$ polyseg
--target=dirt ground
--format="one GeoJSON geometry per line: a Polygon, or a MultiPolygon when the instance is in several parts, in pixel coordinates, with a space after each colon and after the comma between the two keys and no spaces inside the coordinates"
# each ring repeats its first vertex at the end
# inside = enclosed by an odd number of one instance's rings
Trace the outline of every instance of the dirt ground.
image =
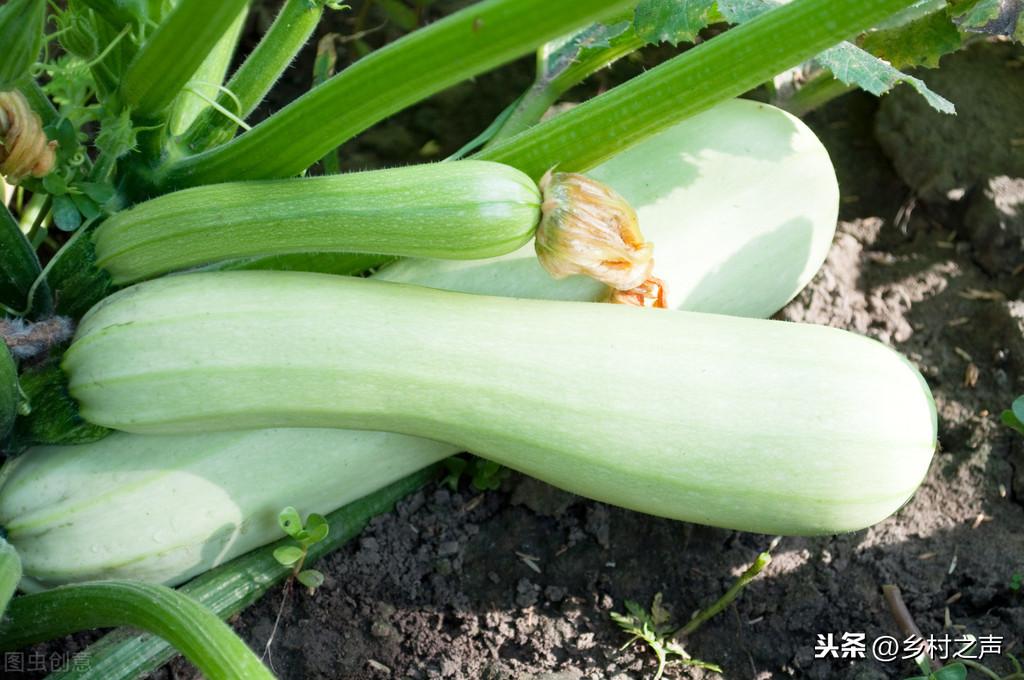
{"type": "MultiPolygon", "coordinates": [[[[817,635],[863,633],[868,643],[882,635],[901,637],[880,594],[882,584],[897,584],[924,634],[1001,635],[1003,651],[1024,654],[1024,595],[1013,576],[1024,573],[1024,439],[999,423],[999,415],[1024,388],[1024,302],[1020,302],[1024,197],[1019,164],[1024,154],[1022,51],[998,44],[945,60],[934,87],[960,107],[961,118],[946,120],[923,109],[909,90],[879,101],[861,93],[847,96],[807,118],[833,155],[842,190],[841,220],[833,249],[815,281],[778,315],[780,319],[836,326],[874,337],[901,350],[924,372],[937,400],[941,448],[919,493],[895,516],[868,530],[842,536],[781,539],[772,562],[735,603],[686,641],[691,655],[720,665],[729,680],[780,678],[879,680],[917,675],[912,661],[814,659],[817,635]]],[[[627,638],[608,617],[629,599],[648,605],[658,592],[678,623],[719,596],[774,537],[690,525],[629,512],[576,497],[513,473],[498,491],[480,493],[432,484],[377,520],[356,540],[318,564],[327,580],[315,595],[295,594],[288,602],[272,647],[272,665],[281,678],[556,680],[650,678],[656,667],[653,654],[639,644],[620,649],[627,638]]],[[[423,149],[443,156],[472,136],[530,81],[527,61],[457,88],[380,126],[343,150],[346,168],[426,160],[423,149]]],[[[234,621],[237,631],[257,650],[265,646],[282,599],[280,587],[234,621]]],[[[195,671],[179,660],[153,677],[194,678],[195,671]]],[[[711,672],[672,667],[667,677],[718,677],[711,672]]],[[[642,61],[623,63],[610,78],[644,68],[642,61]]],[[[983,660],[1005,674],[1006,661],[990,655],[983,660]]],[[[309,73],[304,60],[295,73],[309,73]]]]}
{"type": "MultiPolygon", "coordinates": [[[[778,318],[836,326],[874,337],[906,353],[927,377],[938,406],[941,448],[920,491],[897,515],[866,531],[826,538],[782,538],[773,562],[736,603],[686,641],[693,656],[719,664],[728,679],[804,678],[870,680],[916,675],[911,661],[814,659],[818,634],[864,633],[868,643],[882,635],[901,637],[881,596],[881,584],[897,584],[924,634],[1001,635],[1003,651],[1024,653],[1024,595],[1012,580],[1024,567],[1024,439],[1000,424],[999,415],[1024,388],[1024,304],[1019,299],[1023,194],[1020,180],[989,181],[1015,168],[988,167],[987,143],[1013,147],[1024,137],[1020,122],[1007,114],[1020,91],[1020,51],[1001,44],[946,61],[942,91],[961,108],[961,119],[950,122],[921,109],[909,91],[878,101],[860,94],[844,97],[808,119],[833,154],[843,190],[841,221],[833,249],[818,277],[778,318]],[[1002,92],[989,91],[982,75],[991,71],[1002,92]],[[976,135],[982,148],[964,156],[976,135]]],[[[376,519],[361,537],[320,564],[328,580],[314,597],[300,595],[290,600],[272,649],[273,666],[282,678],[457,678],[561,680],[651,678],[655,657],[639,644],[620,651],[626,639],[608,617],[630,598],[648,604],[657,592],[680,623],[719,595],[773,538],[666,521],[577,498],[516,474],[498,492],[451,491],[435,483],[402,503],[396,512],[376,519]]],[[[235,627],[255,648],[264,647],[282,597],[279,589],[241,616],[235,627]]],[[[709,671],[673,669],[669,677],[714,677],[709,671]]],[[[998,671],[1010,672],[1006,661],[991,655],[983,659],[998,671]]],[[[174,673],[189,677],[184,663],[174,673]]]]}

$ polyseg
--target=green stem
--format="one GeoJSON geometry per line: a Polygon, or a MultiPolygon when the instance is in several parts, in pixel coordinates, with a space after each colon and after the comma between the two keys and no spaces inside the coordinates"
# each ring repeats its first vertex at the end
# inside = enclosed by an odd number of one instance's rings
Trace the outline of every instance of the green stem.
{"type": "Polygon", "coordinates": [[[695,632],[699,627],[722,611],[735,600],[742,591],[771,561],[771,555],[767,552],[762,552],[737,580],[715,603],[699,612],[685,625],[671,636],[677,638],[685,637],[695,632]]]}
{"type": "Polygon", "coordinates": [[[181,651],[210,680],[230,679],[249,680],[274,677],[242,640],[218,617],[191,597],[164,586],[124,580],[110,580],[59,587],[49,591],[16,598],[11,603],[4,621],[0,625],[0,648],[10,650],[84,630],[116,626],[131,626],[161,636],[181,651]]]}
{"type": "Polygon", "coordinates": [[[113,26],[119,28],[129,24],[140,25],[146,20],[146,16],[138,11],[138,5],[112,0],[81,0],[82,4],[91,9],[113,26]]]}
{"type": "Polygon", "coordinates": [[[501,128],[488,144],[492,145],[518,134],[538,123],[546,111],[567,91],[597,71],[644,46],[647,42],[630,29],[625,33],[613,39],[608,47],[574,60],[565,69],[553,74],[547,75],[543,74],[543,60],[539,58],[537,80],[523,96],[501,128]]]}
{"type": "MultiPolygon", "coordinates": [[[[256,47],[230,79],[225,88],[232,94],[221,92],[216,103],[234,114],[243,120],[252,113],[306,42],[319,22],[323,9],[321,3],[311,4],[309,0],[287,0],[271,26],[256,47]]],[[[213,109],[206,109],[181,138],[181,145],[191,154],[228,141],[234,136],[237,126],[235,122],[213,109]]]]}
{"type": "Polygon", "coordinates": [[[170,134],[179,134],[188,129],[209,107],[208,100],[218,97],[232,59],[248,16],[248,7],[244,7],[210,53],[190,79],[189,88],[175,99],[168,121],[170,134]]]}
{"type": "Polygon", "coordinates": [[[549,0],[484,0],[412,33],[362,59],[226,145],[172,163],[157,180],[157,184],[178,187],[242,179],[285,177],[299,174],[333,148],[395,112],[459,82],[507,62],[576,27],[622,13],[636,0],[576,0],[553,3],[549,0]]]}
{"type": "Polygon", "coordinates": [[[554,165],[565,171],[580,171],[591,168],[620,151],[680,121],[745,92],[798,63],[871,26],[895,12],[910,5],[914,0],[866,0],[838,3],[833,0],[795,0],[732,29],[615,88],[567,112],[480,153],[474,157],[511,164],[536,179],[554,165]]]}
{"type": "MultiPolygon", "coordinates": [[[[180,591],[190,596],[225,620],[258,600],[271,588],[291,576],[293,570],[277,562],[272,551],[283,544],[294,544],[289,537],[278,542],[251,552],[200,576],[181,587],[180,591]]],[[[108,635],[87,649],[90,666],[84,670],[70,670],[51,676],[50,680],[127,680],[147,675],[174,657],[175,652],[167,642],[152,635],[141,635],[129,630],[117,630],[108,635]]],[[[335,550],[359,534],[373,517],[391,510],[398,501],[422,486],[436,474],[436,466],[416,473],[328,515],[330,533],[324,540],[310,547],[306,561],[313,561],[335,550]]]]}
{"type": "Polygon", "coordinates": [[[151,122],[158,120],[203,62],[246,5],[249,0],[221,0],[215,3],[208,0],[180,0],[174,9],[149,38],[127,68],[121,86],[121,94],[126,105],[132,109],[136,121],[151,122]]]}
{"type": "Polygon", "coordinates": [[[792,94],[772,103],[797,116],[803,116],[820,107],[832,100],[855,89],[854,85],[847,85],[834,77],[831,71],[825,70],[816,74],[792,94]]]}

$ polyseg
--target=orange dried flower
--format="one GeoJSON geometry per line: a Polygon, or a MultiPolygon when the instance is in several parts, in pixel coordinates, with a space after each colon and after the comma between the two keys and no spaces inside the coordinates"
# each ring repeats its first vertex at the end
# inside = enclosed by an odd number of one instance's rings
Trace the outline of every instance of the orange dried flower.
{"type": "Polygon", "coordinates": [[[0,173],[12,184],[16,184],[26,176],[43,177],[51,171],[55,163],[55,150],[57,143],[48,139],[45,133],[39,116],[32,110],[22,94],[16,91],[0,93],[0,173]]]}
{"type": "Polygon", "coordinates": [[[626,200],[609,187],[584,175],[573,173],[554,173],[550,171],[541,179],[540,186],[543,193],[542,218],[536,232],[535,247],[539,261],[554,278],[559,279],[575,274],[585,274],[620,291],[628,291],[639,287],[650,277],[653,266],[653,245],[645,241],[639,229],[636,213],[626,200]]]}

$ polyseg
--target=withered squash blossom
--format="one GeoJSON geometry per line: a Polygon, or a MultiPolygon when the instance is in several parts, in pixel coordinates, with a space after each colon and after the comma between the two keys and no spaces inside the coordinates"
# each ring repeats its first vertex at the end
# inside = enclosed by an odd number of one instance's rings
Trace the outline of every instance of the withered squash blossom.
{"type": "Polygon", "coordinates": [[[42,122],[19,91],[0,92],[0,175],[4,175],[9,183],[16,184],[22,179],[29,176],[42,177],[50,173],[55,163],[55,150],[57,142],[49,140],[43,130],[42,122]]]}

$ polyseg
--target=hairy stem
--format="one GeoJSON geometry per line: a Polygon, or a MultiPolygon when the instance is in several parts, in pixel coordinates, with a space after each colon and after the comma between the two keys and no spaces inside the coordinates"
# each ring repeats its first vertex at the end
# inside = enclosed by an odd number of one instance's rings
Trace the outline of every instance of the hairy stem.
{"type": "Polygon", "coordinates": [[[226,145],[174,162],[154,179],[159,186],[178,187],[241,179],[284,177],[299,174],[333,148],[390,115],[445,88],[507,62],[576,27],[617,14],[632,5],[633,0],[484,0],[406,36],[362,59],[226,145]]]}
{"type": "Polygon", "coordinates": [[[671,637],[678,638],[685,637],[695,632],[699,627],[722,611],[737,598],[742,591],[771,561],[771,555],[767,552],[762,552],[729,589],[717,600],[710,606],[700,611],[686,624],[674,633],[671,637]]]}
{"type": "Polygon", "coordinates": [[[127,68],[119,90],[125,104],[132,109],[136,121],[149,122],[157,121],[191,78],[250,0],[221,0],[217,2],[206,0],[181,0],[149,38],[127,68]]]}
{"type": "MultiPolygon", "coordinates": [[[[221,92],[216,101],[218,105],[244,119],[251,114],[307,41],[322,16],[322,4],[303,0],[287,0],[267,32],[226,84],[226,92],[221,92]]],[[[195,153],[228,141],[235,135],[237,123],[210,107],[197,118],[181,139],[181,145],[187,153],[195,153]]]]}
{"type": "Polygon", "coordinates": [[[748,91],[768,79],[880,21],[891,14],[912,4],[913,0],[871,0],[837,3],[832,0],[795,0],[732,29],[615,88],[567,112],[475,155],[479,158],[511,164],[536,179],[556,164],[562,171],[582,171],[595,166],[615,154],[680,121],[748,91]]]}

